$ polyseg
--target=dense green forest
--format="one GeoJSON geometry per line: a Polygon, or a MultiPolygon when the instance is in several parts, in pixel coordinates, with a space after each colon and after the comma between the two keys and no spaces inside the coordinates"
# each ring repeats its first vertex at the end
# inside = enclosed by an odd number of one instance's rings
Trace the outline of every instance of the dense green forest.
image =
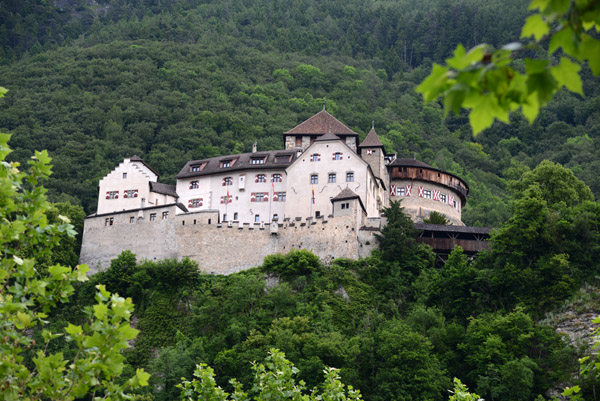
{"type": "MultiPolygon", "coordinates": [[[[126,350],[126,378],[142,367],[152,374],[151,385],[135,395],[140,400],[177,400],[182,375],[190,379],[196,363],[205,362],[215,369],[218,384],[231,391],[230,378],[250,383],[253,361],[262,361],[271,347],[283,350],[309,388],[322,382],[324,366],[338,367],[343,381],[358,388],[367,400],[445,400],[456,376],[487,400],[543,400],[560,391],[578,369],[577,352],[547,323],[553,312],[574,297],[586,300],[585,307],[596,311],[598,300],[577,292],[584,283],[595,285],[600,272],[600,206],[594,200],[600,193],[600,82],[583,67],[584,97],[561,91],[531,126],[518,114],[509,125],[497,123],[474,139],[465,114],[444,118],[440,102],[425,105],[414,89],[430,71],[432,62],[442,62],[460,41],[467,47],[483,41],[499,46],[517,39],[527,12],[527,2],[514,0],[332,1],[54,0],[0,2],[0,85],[10,90],[0,102],[0,130],[12,133],[9,160],[24,162],[38,149],[47,149],[54,160],[53,175],[45,182],[54,205],[46,214],[48,222],[60,222],[59,214],[69,216],[81,233],[83,215],[95,212],[98,181],[124,158],[136,153],[162,174],[161,181],[169,184],[187,160],[249,150],[256,140],[260,149],[282,148],[282,133],[320,110],[325,99],[328,111],[364,137],[372,121],[388,151],[419,159],[465,178],[472,190],[462,218],[466,224],[494,226],[492,249],[471,260],[457,248],[440,270],[431,249],[414,241],[414,228],[397,203],[385,211],[389,222],[379,238],[379,249],[363,261],[337,260],[326,266],[307,250],[269,256],[262,266],[230,276],[203,275],[190,260],[141,261],[126,251],[105,271],[78,285],[70,302],[57,308],[49,318],[52,331],[60,334],[67,321],[84,326],[98,283],[135,301],[133,323],[141,331],[132,348],[126,350]]],[[[37,255],[39,267],[76,263],[80,243],[60,232],[51,240],[62,244],[51,253],[37,255]]],[[[598,384],[593,375],[576,379],[586,397],[592,397],[598,384]]],[[[60,338],[50,347],[72,359],[78,352],[66,339],[60,338]]],[[[27,365],[44,343],[42,332],[33,332],[33,347],[25,352],[27,365]]],[[[34,248],[15,250],[21,257],[34,248]]]]}
{"type": "MultiPolygon", "coordinates": [[[[359,389],[366,400],[444,400],[456,376],[487,400],[549,400],[548,390],[561,388],[577,369],[576,353],[551,326],[538,321],[576,293],[585,281],[592,283],[600,270],[600,206],[592,200],[592,191],[565,168],[547,161],[517,181],[509,219],[492,235],[492,249],[472,261],[457,247],[440,270],[434,265],[435,256],[429,247],[415,242],[413,224],[396,203],[384,212],[389,220],[379,239],[380,247],[371,257],[357,261],[338,259],[326,267],[310,251],[302,250],[267,257],[262,266],[226,277],[200,273],[196,264],[188,260],[138,261],[131,252],[124,252],[105,270],[80,287],[73,301],[52,317],[57,330],[66,321],[84,322],[83,307],[91,304],[94,284],[105,283],[108,289],[133,298],[136,308],[136,324],[142,333],[126,356],[132,368],[144,367],[152,374],[151,385],[142,396],[157,400],[176,399],[180,390],[176,386],[182,376],[190,378],[196,363],[205,362],[215,369],[218,384],[231,391],[228,381],[234,377],[247,384],[252,378],[251,361],[262,361],[270,348],[280,349],[294,363],[309,388],[321,383],[325,366],[338,367],[343,381],[359,389]]],[[[597,382],[581,379],[580,384],[588,396],[597,382]]]]}
{"type": "Polygon", "coordinates": [[[427,75],[432,61],[443,61],[459,41],[468,46],[483,40],[498,46],[516,39],[526,14],[526,2],[426,1],[422,2],[314,1],[286,2],[270,1],[244,2],[144,1],[10,1],[0,4],[3,84],[10,91],[0,104],[0,127],[13,133],[14,160],[25,160],[33,149],[46,148],[54,158],[55,172],[48,185],[52,199],[82,205],[86,213],[94,213],[97,199],[97,182],[123,158],[136,153],[162,174],[161,181],[174,184],[174,176],[187,160],[249,150],[255,140],[263,150],[282,148],[282,133],[318,111],[326,98],[329,112],[364,136],[372,120],[388,151],[417,158],[463,177],[472,187],[463,220],[471,225],[497,225],[508,217],[507,184],[546,158],[570,167],[597,195],[600,191],[598,151],[599,82],[584,70],[584,98],[565,92],[558,95],[531,127],[518,115],[510,125],[497,124],[473,140],[465,115],[444,119],[440,104],[424,105],[413,89],[427,75]]]}

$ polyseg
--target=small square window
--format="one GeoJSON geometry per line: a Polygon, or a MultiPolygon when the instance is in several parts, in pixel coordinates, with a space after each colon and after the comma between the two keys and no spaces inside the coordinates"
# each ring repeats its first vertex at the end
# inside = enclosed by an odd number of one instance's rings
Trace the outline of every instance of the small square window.
{"type": "Polygon", "coordinates": [[[134,216],[130,216],[129,222],[132,223],[134,223],[135,219],[135,217],[134,216]]]}
{"type": "Polygon", "coordinates": [[[122,178],[125,179],[127,178],[127,172],[123,172],[122,174],[122,178]]]}
{"type": "Polygon", "coordinates": [[[234,212],[234,216],[233,219],[234,221],[238,221],[239,216],[238,213],[239,212],[234,212]]]}
{"type": "Polygon", "coordinates": [[[156,219],[156,213],[151,213],[149,219],[151,221],[155,221],[156,219]]]}
{"type": "Polygon", "coordinates": [[[429,199],[433,198],[432,197],[432,193],[431,190],[424,190],[423,192],[424,198],[429,199]]]}
{"type": "Polygon", "coordinates": [[[314,185],[314,184],[318,184],[318,175],[314,174],[310,176],[310,183],[314,185]]]}
{"type": "Polygon", "coordinates": [[[346,177],[346,182],[354,182],[354,173],[352,172],[347,172],[346,177]]]}
{"type": "Polygon", "coordinates": [[[168,217],[168,211],[166,211],[162,213],[162,220],[166,220],[168,217]]]}
{"type": "Polygon", "coordinates": [[[336,181],[336,174],[334,173],[330,173],[328,176],[328,183],[335,183],[336,181]]]}

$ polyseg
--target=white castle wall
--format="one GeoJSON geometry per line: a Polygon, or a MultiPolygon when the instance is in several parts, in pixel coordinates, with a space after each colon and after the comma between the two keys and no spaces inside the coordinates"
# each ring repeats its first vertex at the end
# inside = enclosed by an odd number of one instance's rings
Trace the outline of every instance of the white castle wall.
{"type": "Polygon", "coordinates": [[[293,249],[309,249],[325,261],[340,257],[355,259],[369,255],[376,243],[373,236],[375,224],[371,221],[369,230],[362,232],[357,224],[357,217],[354,213],[334,218],[305,219],[295,218],[272,224],[217,224],[218,211],[208,211],[177,215],[175,204],[138,211],[116,213],[86,218],[84,228],[80,263],[87,263],[93,272],[106,269],[110,264],[110,260],[118,256],[123,250],[130,250],[141,259],[157,260],[165,258],[179,258],[188,257],[198,263],[201,270],[209,273],[228,274],[261,265],[267,255],[275,253],[286,253],[293,249]],[[107,219],[113,217],[113,225],[107,225],[107,219]],[[155,221],[150,221],[150,214],[155,214],[155,221]],[[161,215],[168,212],[167,218],[163,220],[161,215]]]}

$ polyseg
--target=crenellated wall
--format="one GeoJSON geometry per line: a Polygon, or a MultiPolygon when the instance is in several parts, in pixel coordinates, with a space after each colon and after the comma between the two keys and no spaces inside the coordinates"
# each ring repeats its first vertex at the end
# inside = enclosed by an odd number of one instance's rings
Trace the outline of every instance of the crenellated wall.
{"type": "Polygon", "coordinates": [[[175,204],[166,206],[101,215],[86,218],[84,228],[80,263],[89,264],[92,273],[106,269],[110,264],[110,260],[116,257],[124,250],[131,250],[140,259],[159,260],[165,258],[189,258],[196,261],[202,271],[218,274],[229,274],[261,265],[266,256],[275,253],[286,253],[293,249],[309,249],[326,262],[336,258],[347,258],[356,259],[369,255],[376,243],[374,233],[378,231],[379,222],[371,218],[363,229],[357,225],[356,215],[307,219],[295,218],[269,224],[241,224],[234,222],[218,223],[218,212],[213,210],[177,215],[175,204]],[[151,222],[152,213],[155,217],[151,222]]]}

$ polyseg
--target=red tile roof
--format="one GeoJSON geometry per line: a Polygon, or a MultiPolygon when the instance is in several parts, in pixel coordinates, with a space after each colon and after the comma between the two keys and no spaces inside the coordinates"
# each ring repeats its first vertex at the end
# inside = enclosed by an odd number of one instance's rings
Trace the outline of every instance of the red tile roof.
{"type": "Polygon", "coordinates": [[[284,135],[323,135],[330,131],[335,135],[339,135],[346,136],[350,135],[355,136],[359,135],[338,120],[325,110],[323,110],[298,125],[292,129],[284,133],[284,135]]]}
{"type": "Polygon", "coordinates": [[[362,147],[385,147],[379,139],[376,133],[374,128],[372,128],[366,137],[363,141],[359,146],[359,148],[362,147]]]}

